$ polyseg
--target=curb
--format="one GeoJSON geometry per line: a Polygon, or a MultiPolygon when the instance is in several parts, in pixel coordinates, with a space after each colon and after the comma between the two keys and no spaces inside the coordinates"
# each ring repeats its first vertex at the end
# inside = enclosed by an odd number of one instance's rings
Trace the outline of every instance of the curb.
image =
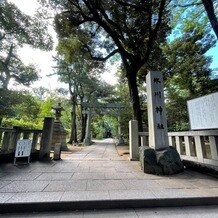
{"type": "Polygon", "coordinates": [[[218,197],[193,197],[189,198],[173,198],[151,199],[135,199],[119,200],[85,201],[79,201],[45,202],[37,202],[15,203],[0,203],[0,213],[23,213],[31,212],[66,211],[83,210],[106,209],[110,209],[133,208],[141,208],[164,207],[169,207],[192,206],[197,206],[218,205],[218,197]]]}

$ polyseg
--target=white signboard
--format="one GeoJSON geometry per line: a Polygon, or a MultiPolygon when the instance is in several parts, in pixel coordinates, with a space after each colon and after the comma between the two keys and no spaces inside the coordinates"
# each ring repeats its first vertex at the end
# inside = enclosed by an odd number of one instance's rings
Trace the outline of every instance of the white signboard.
{"type": "Polygon", "coordinates": [[[21,139],[23,140],[18,140],[17,142],[15,154],[15,158],[20,157],[29,157],[31,152],[32,140],[28,139],[21,139]]]}
{"type": "Polygon", "coordinates": [[[211,94],[201,97],[191,100],[187,102],[188,106],[189,117],[191,128],[192,130],[211,129],[218,129],[218,92],[211,94]]]}

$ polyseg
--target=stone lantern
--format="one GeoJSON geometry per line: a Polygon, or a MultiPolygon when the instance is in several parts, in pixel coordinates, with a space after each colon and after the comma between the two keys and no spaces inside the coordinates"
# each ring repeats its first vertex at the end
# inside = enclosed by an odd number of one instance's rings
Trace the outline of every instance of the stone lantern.
{"type": "Polygon", "coordinates": [[[68,150],[67,144],[66,141],[66,137],[67,133],[62,124],[60,120],[61,115],[62,116],[61,112],[64,110],[60,103],[58,103],[58,106],[52,107],[55,113],[55,119],[54,123],[53,132],[51,148],[54,149],[55,145],[55,144],[60,143],[61,145],[61,150],[68,150]]]}

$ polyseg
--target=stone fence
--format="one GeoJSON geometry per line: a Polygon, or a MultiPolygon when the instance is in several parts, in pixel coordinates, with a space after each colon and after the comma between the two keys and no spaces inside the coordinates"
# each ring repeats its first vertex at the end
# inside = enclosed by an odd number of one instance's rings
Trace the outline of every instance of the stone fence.
{"type": "Polygon", "coordinates": [[[14,153],[16,149],[17,141],[20,139],[28,139],[32,140],[32,143],[31,154],[37,154],[38,158],[44,158],[44,157],[48,158],[50,155],[51,142],[53,130],[53,126],[54,120],[53,118],[48,117],[44,119],[44,121],[43,130],[33,130],[23,129],[19,127],[9,128],[4,128],[0,127],[0,161],[7,161],[12,158],[14,157],[14,153]]]}
{"type": "Polygon", "coordinates": [[[17,140],[22,139],[31,139],[32,141],[32,151],[38,150],[40,149],[39,146],[41,140],[42,130],[26,130],[19,128],[12,128],[14,129],[6,128],[0,128],[0,154],[4,154],[13,153],[15,150],[17,142],[17,140]]]}
{"type": "MultiPolygon", "coordinates": [[[[174,132],[168,132],[169,141],[169,145],[175,147],[180,155],[182,160],[190,161],[194,162],[198,164],[205,164],[214,167],[212,166],[218,167],[218,130],[210,130],[206,131],[196,131],[174,132]]],[[[135,160],[134,154],[138,152],[139,141],[142,146],[149,146],[149,132],[138,132],[137,121],[130,121],[129,125],[130,135],[130,139],[129,143],[130,147],[130,158],[135,160]],[[136,137],[132,136],[136,135],[136,137]],[[131,158],[131,154],[133,155],[131,158]]]]}

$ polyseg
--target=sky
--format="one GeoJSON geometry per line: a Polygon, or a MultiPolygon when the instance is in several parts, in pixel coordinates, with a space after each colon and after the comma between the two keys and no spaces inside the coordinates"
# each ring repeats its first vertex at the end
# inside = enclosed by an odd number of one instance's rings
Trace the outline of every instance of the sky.
{"type": "MultiPolygon", "coordinates": [[[[55,31],[50,27],[49,29],[50,33],[53,37],[55,42],[53,51],[48,52],[42,51],[38,49],[33,49],[28,46],[24,46],[23,48],[18,51],[18,53],[25,64],[32,63],[36,65],[40,70],[40,75],[41,79],[33,84],[31,87],[37,87],[42,86],[48,88],[49,90],[53,90],[56,88],[65,88],[69,87],[65,84],[58,81],[58,77],[57,76],[47,77],[48,76],[45,76],[53,73],[53,68],[51,67],[55,66],[55,62],[53,60],[52,56],[55,56],[56,52],[55,51],[55,47],[57,44],[57,40],[55,31]]],[[[14,3],[25,13],[29,15],[33,15],[37,6],[38,5],[37,0],[8,0],[14,3]]],[[[117,81],[117,79],[114,74],[115,74],[117,67],[118,66],[107,66],[107,72],[102,73],[102,78],[107,82],[111,84],[115,84],[117,81]]],[[[216,46],[208,51],[207,54],[208,55],[213,57],[213,61],[210,67],[213,69],[217,68],[216,72],[218,73],[218,42],[217,40],[216,46]]]]}

